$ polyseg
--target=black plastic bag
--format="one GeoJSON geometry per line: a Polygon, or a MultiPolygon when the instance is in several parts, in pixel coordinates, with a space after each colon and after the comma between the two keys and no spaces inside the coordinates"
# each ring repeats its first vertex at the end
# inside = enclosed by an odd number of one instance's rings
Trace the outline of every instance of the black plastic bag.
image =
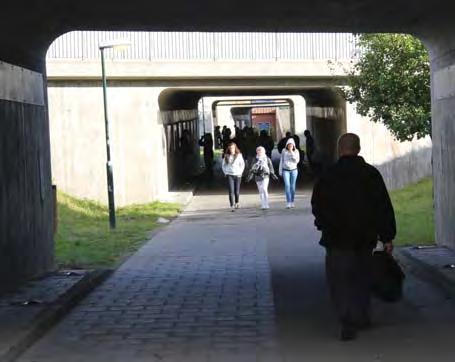
{"type": "Polygon", "coordinates": [[[371,266],[371,280],[372,294],[381,300],[387,302],[397,302],[402,298],[403,290],[403,284],[405,276],[400,266],[392,255],[384,251],[375,251],[373,254],[371,266]]]}

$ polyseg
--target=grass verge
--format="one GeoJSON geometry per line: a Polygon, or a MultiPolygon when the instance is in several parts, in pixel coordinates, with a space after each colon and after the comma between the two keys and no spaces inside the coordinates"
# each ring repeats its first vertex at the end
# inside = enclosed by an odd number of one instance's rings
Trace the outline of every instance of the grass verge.
{"type": "Polygon", "coordinates": [[[148,204],[130,206],[117,209],[117,226],[115,230],[109,230],[108,213],[107,207],[89,200],[81,200],[59,192],[57,197],[58,201],[58,231],[56,235],[56,261],[60,268],[82,268],[109,267],[114,265],[124,256],[138,249],[148,238],[153,230],[160,226],[157,222],[158,217],[170,218],[175,217],[180,210],[180,206],[175,204],[156,202],[148,204]]]}
{"type": "Polygon", "coordinates": [[[398,231],[397,236],[394,243],[399,246],[412,245],[429,245],[435,243],[434,228],[434,215],[432,181],[429,177],[401,189],[393,191],[390,194],[395,211],[398,231]]]}

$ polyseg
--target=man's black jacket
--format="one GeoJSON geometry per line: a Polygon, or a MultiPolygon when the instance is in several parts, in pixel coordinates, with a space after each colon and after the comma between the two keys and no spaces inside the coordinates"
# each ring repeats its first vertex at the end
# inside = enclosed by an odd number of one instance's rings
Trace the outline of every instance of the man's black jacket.
{"type": "Polygon", "coordinates": [[[396,234],[396,228],[394,212],[389,196],[382,177],[377,169],[366,163],[361,156],[344,156],[321,177],[314,187],[311,203],[316,227],[322,231],[321,245],[331,248],[356,250],[374,248],[379,240],[385,242],[392,241],[396,234]]]}

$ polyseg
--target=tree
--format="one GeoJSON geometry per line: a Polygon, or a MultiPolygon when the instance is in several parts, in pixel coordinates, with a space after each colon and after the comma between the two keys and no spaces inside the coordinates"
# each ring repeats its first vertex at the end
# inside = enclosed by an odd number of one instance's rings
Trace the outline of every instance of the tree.
{"type": "Polygon", "coordinates": [[[400,34],[361,34],[359,38],[360,56],[348,74],[348,86],[344,91],[346,99],[351,103],[356,102],[358,114],[370,117],[373,122],[381,122],[389,129],[396,139],[402,141],[411,140],[415,137],[421,138],[431,134],[431,108],[429,56],[423,44],[413,36],[400,34]]]}

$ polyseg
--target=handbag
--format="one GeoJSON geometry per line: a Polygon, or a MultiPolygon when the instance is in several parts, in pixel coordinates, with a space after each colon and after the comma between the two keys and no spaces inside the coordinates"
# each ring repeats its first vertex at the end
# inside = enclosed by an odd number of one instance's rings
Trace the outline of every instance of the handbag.
{"type": "Polygon", "coordinates": [[[386,302],[396,302],[402,299],[403,291],[403,286],[405,275],[401,267],[391,254],[384,251],[375,251],[372,256],[371,269],[371,286],[372,294],[379,299],[386,302]]]}

